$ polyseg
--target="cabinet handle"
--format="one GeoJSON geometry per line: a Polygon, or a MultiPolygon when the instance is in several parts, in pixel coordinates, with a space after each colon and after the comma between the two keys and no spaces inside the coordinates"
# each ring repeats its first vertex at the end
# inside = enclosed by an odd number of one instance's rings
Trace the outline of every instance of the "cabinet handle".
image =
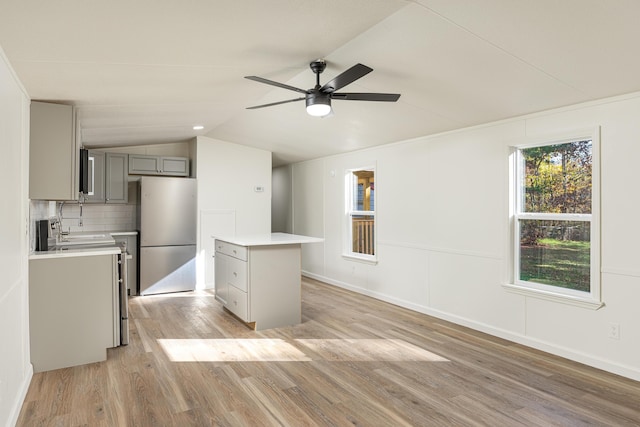
{"type": "Polygon", "coordinates": [[[237,272],[233,272],[233,276],[236,277],[238,276],[237,272]]]}

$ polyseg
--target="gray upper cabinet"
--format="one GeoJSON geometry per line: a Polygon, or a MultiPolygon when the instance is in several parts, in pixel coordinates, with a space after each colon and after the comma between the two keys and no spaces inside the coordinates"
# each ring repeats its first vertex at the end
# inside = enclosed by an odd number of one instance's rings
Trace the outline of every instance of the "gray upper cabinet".
{"type": "Polygon", "coordinates": [[[184,157],[174,157],[147,155],[129,154],[129,174],[148,175],[188,176],[189,176],[189,159],[184,157]]]}
{"type": "Polygon", "coordinates": [[[101,151],[89,150],[88,154],[89,158],[88,189],[88,194],[85,195],[85,202],[90,203],[105,203],[105,153],[101,151]]]}
{"type": "Polygon", "coordinates": [[[127,176],[128,166],[128,155],[120,153],[106,153],[105,162],[105,203],[128,203],[128,180],[127,176]]]}
{"type": "Polygon", "coordinates": [[[127,154],[117,153],[106,153],[101,151],[89,150],[89,191],[85,198],[85,202],[90,203],[128,203],[128,167],[127,162],[128,158],[127,154]]]}
{"type": "Polygon", "coordinates": [[[181,176],[189,176],[189,159],[181,157],[161,157],[160,160],[162,174],[166,175],[181,176]]]}
{"type": "Polygon", "coordinates": [[[75,111],[73,106],[67,105],[38,102],[31,102],[29,169],[29,198],[36,200],[78,200],[79,196],[78,168],[79,160],[79,145],[77,139],[75,111]]]}

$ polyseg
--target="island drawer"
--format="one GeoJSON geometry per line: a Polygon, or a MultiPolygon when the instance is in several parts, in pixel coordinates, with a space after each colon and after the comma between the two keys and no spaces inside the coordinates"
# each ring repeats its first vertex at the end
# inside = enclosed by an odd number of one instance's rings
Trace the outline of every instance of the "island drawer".
{"type": "Polygon", "coordinates": [[[229,286],[229,291],[227,304],[225,306],[232,312],[242,320],[249,323],[248,314],[248,294],[234,286],[229,286]]]}
{"type": "Polygon", "coordinates": [[[248,288],[247,273],[247,262],[237,258],[230,257],[228,264],[228,283],[245,292],[247,292],[248,288]]]}
{"type": "Polygon", "coordinates": [[[244,261],[247,261],[247,247],[241,246],[218,240],[216,240],[215,248],[216,252],[219,252],[244,261]]]}

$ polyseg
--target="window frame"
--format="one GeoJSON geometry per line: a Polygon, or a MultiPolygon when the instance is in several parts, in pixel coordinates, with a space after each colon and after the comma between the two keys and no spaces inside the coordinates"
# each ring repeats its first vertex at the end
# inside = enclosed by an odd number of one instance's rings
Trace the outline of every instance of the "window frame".
{"type": "Polygon", "coordinates": [[[378,203],[378,193],[375,194],[374,211],[354,210],[355,190],[357,182],[355,179],[354,172],[361,171],[373,171],[374,183],[377,189],[377,169],[375,163],[371,163],[366,166],[351,168],[345,170],[345,209],[343,233],[344,237],[343,242],[343,258],[371,264],[377,264],[378,260],[378,248],[377,244],[378,224],[376,214],[378,203]],[[373,236],[373,255],[353,252],[352,217],[355,215],[370,216],[374,217],[373,236]]]}
{"type": "Polygon", "coordinates": [[[511,262],[511,283],[504,285],[507,290],[525,295],[597,310],[604,305],[601,298],[600,241],[600,128],[596,127],[538,138],[530,139],[526,142],[511,147],[510,176],[509,192],[511,200],[510,206],[511,262]],[[523,162],[521,150],[536,147],[564,144],[584,140],[590,140],[592,144],[591,209],[591,214],[523,212],[522,205],[524,200],[523,183],[524,177],[523,162]],[[528,281],[520,280],[520,220],[549,220],[590,222],[590,291],[586,292],[528,281]]]}

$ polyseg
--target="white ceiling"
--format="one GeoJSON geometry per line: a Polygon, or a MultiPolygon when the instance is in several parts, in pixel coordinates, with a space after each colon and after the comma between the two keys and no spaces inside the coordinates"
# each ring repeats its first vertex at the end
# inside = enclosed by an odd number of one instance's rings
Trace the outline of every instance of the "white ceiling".
{"type": "Polygon", "coordinates": [[[640,55],[636,55],[640,34],[640,2],[636,0],[412,0],[135,0],[86,1],[0,0],[0,45],[32,99],[71,102],[79,108],[85,146],[100,147],[175,142],[202,135],[273,151],[274,166],[426,135],[571,104],[640,90],[640,55]],[[375,71],[343,89],[350,92],[390,92],[403,94],[397,103],[333,101],[334,115],[321,119],[306,115],[303,101],[248,111],[249,106],[299,97],[297,93],[243,79],[247,75],[255,75],[306,89],[316,83],[307,63],[318,58],[325,58],[329,65],[320,80],[325,82],[358,62],[372,67],[375,71]],[[194,124],[204,124],[204,131],[193,131],[194,124]]]}

